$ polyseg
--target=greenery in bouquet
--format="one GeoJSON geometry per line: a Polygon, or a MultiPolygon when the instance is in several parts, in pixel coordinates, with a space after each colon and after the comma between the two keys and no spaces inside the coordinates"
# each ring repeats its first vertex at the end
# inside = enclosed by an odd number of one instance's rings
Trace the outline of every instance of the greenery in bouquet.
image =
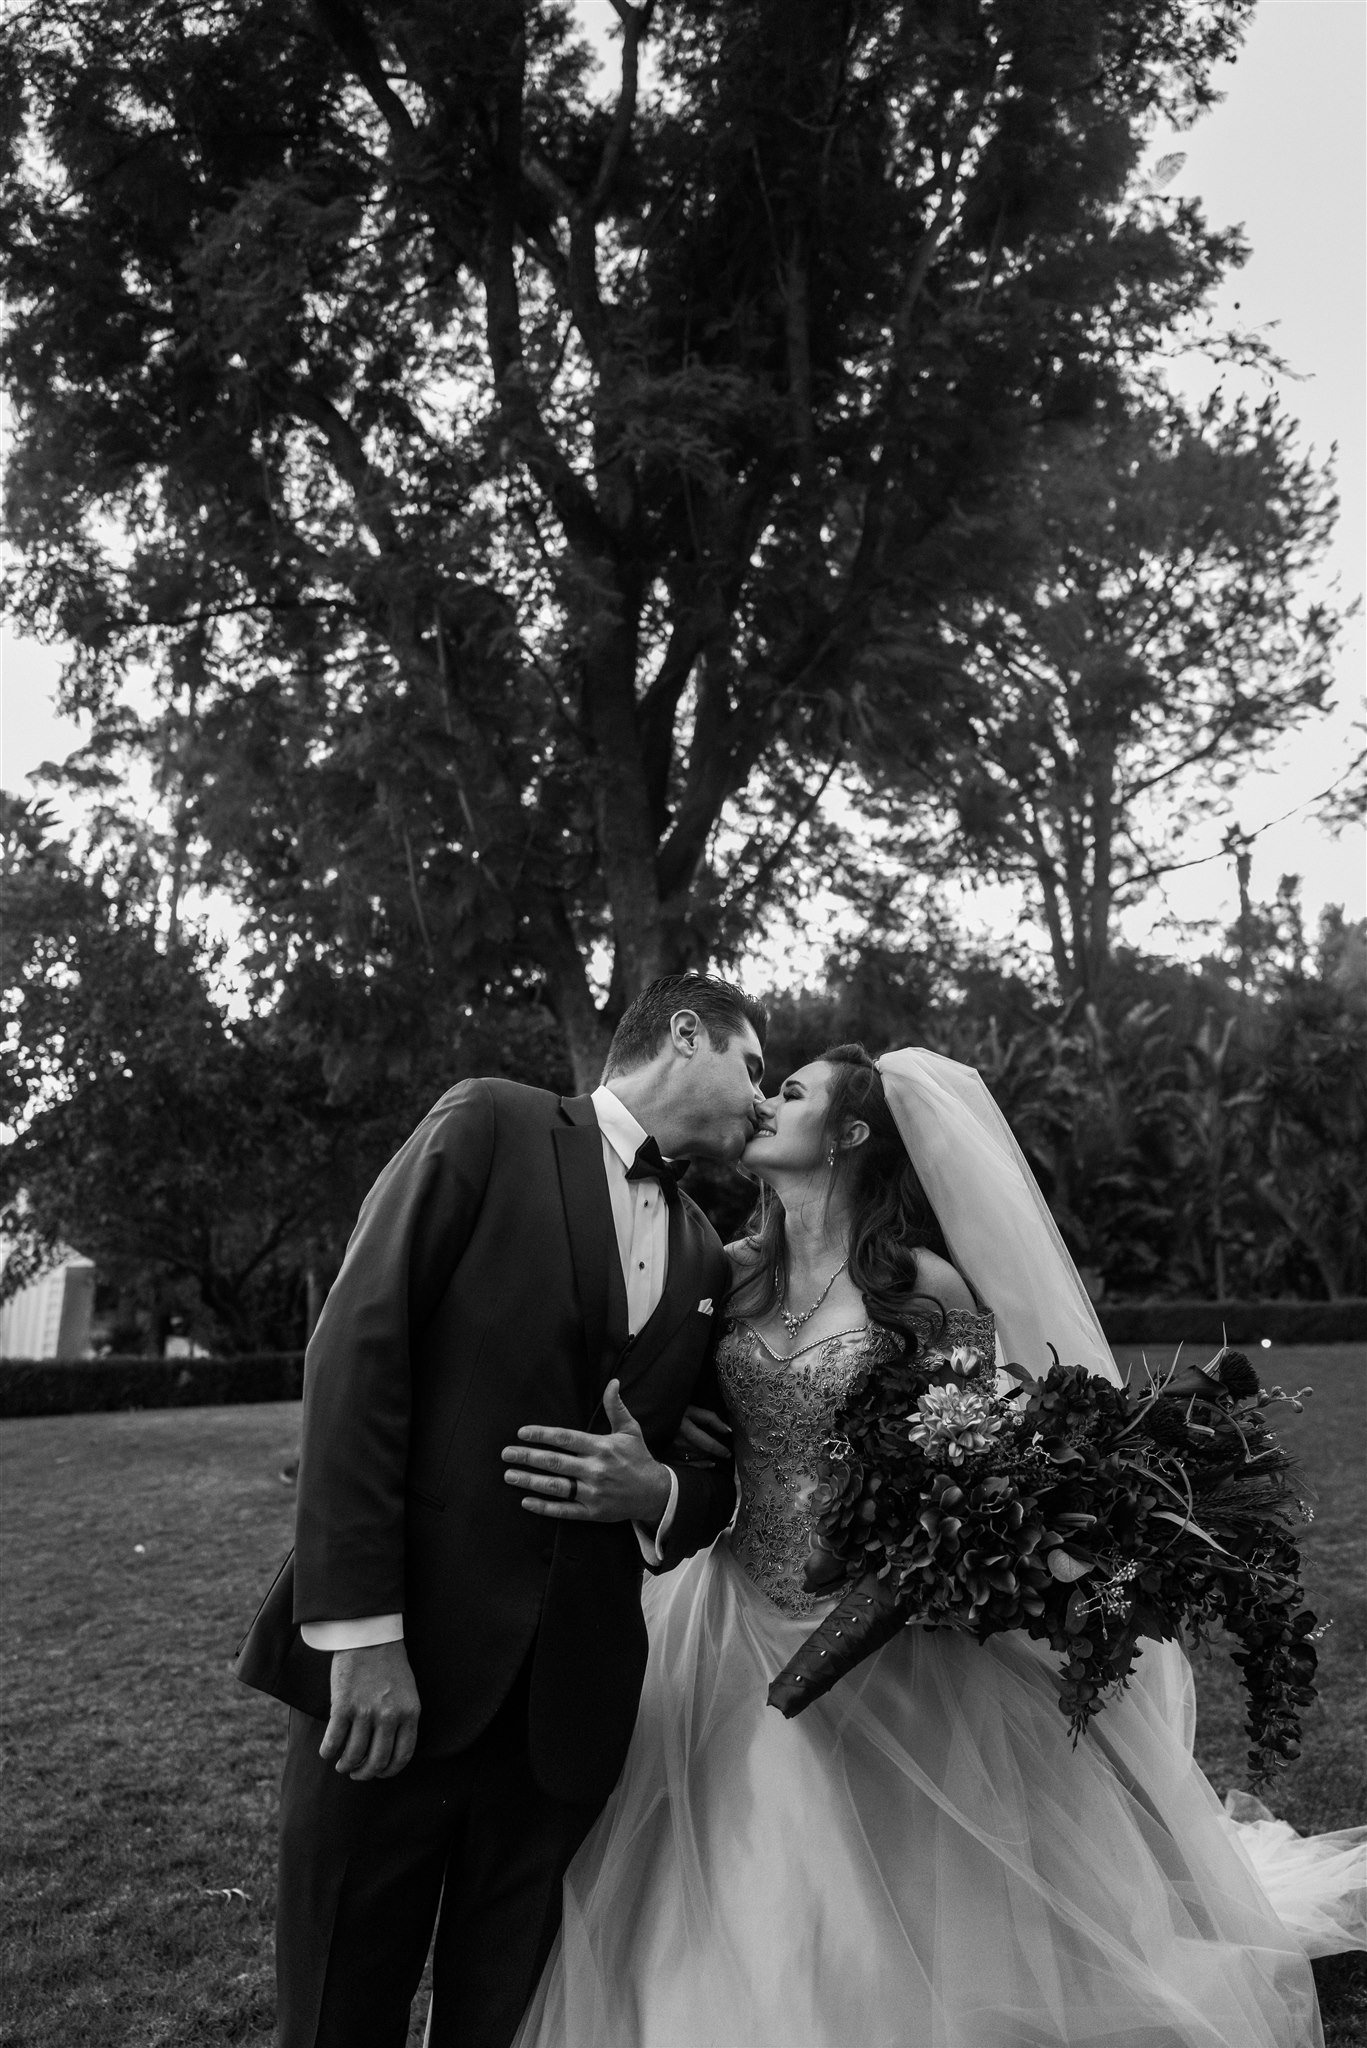
{"type": "Polygon", "coordinates": [[[905,1356],[874,1373],[850,1396],[824,1453],[818,1492],[819,1540],[809,1577],[851,1589],[771,1687],[770,1699],[786,1713],[797,1712],[904,1625],[953,1626],[983,1639],[1015,1629],[1061,1653],[1060,1702],[1075,1738],[1132,1672],[1143,1638],[1204,1641],[1219,1627],[1238,1642],[1255,1784],[1298,1753],[1299,1713],[1314,1697],[1314,1617],[1303,1608],[1295,1523],[1309,1512],[1296,1497],[1288,1457],[1268,1426],[1266,1410],[1284,1394],[1263,1391],[1243,1354],[1224,1350],[1210,1363],[1131,1389],[1057,1361],[1040,1381],[1000,1382],[991,1359],[962,1346],[947,1353],[905,1356]]]}

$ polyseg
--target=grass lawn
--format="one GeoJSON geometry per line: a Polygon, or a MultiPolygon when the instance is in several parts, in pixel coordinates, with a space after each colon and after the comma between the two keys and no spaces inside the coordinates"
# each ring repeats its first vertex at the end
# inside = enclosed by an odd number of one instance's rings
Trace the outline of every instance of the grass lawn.
{"type": "MultiPolygon", "coordinates": [[[[225,1662],[288,1544],[293,1496],[277,1472],[294,1447],[298,1406],[270,1405],[3,1422],[5,1905],[8,1951],[3,2048],[264,2048],[273,2038],[272,1908],[274,1811],[286,1712],[233,1682],[225,1662]]],[[[1335,1828],[1367,1817],[1367,1710],[1360,1679],[1367,1610],[1360,1567],[1367,1429],[1367,1346],[1263,1353],[1264,1377],[1318,1389],[1302,1417],[1285,1417],[1318,1512],[1305,1540],[1310,1603],[1334,1624],[1322,1643],[1322,1699],[1307,1723],[1304,1754],[1271,1795],[1277,1809],[1301,1829],[1335,1828]]],[[[1215,1661],[1198,1666],[1201,1759],[1218,1788],[1243,1782],[1241,1717],[1230,1667],[1215,1661]]],[[[1367,2048],[1367,1974],[1356,1957],[1318,1965],[1329,2048],[1367,2048]]]]}

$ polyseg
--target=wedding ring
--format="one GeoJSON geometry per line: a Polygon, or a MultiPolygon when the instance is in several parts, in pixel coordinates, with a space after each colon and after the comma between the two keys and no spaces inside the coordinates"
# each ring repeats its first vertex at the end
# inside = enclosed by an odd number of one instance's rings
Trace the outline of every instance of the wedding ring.
{"type": "Polygon", "coordinates": [[[575,1477],[571,1476],[567,1478],[568,1492],[566,1496],[566,1500],[572,1503],[577,1499],[578,1483],[575,1477]]]}

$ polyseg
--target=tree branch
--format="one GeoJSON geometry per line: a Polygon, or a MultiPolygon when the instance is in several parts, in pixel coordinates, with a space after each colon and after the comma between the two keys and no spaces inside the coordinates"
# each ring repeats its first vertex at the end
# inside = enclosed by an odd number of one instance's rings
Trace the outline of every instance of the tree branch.
{"type": "Polygon", "coordinates": [[[662,900],[672,899],[686,885],[703,856],[709,836],[726,801],[742,784],[757,760],[768,732],[772,729],[772,706],[783,701],[779,692],[757,695],[758,710],[733,710],[709,718],[708,694],[712,694],[714,708],[719,685],[710,693],[703,688],[684,792],[675,814],[675,824],[657,854],[656,868],[662,900]]]}
{"type": "Polygon", "coordinates": [[[567,1039],[577,1087],[586,1093],[594,1089],[600,1078],[608,1041],[607,1023],[594,1001],[582,953],[562,897],[556,892],[546,891],[536,912],[541,935],[541,955],[545,964],[552,1005],[567,1039]]]}
{"type": "Polygon", "coordinates": [[[590,219],[597,220],[610,194],[630,135],[635,113],[638,90],[639,46],[648,29],[653,10],[653,0],[639,7],[626,4],[626,0],[611,0],[622,26],[623,36],[621,84],[613,119],[592,188],[583,206],[590,219]]]}
{"type": "Polygon", "coordinates": [[[388,83],[380,57],[361,13],[347,0],[312,0],[312,12],[322,28],[365,89],[396,140],[412,142],[418,133],[404,104],[388,83]]]}
{"type": "MultiPolygon", "coordinates": [[[[743,898],[749,898],[754,905],[762,902],[764,891],[784,865],[800,832],[813,816],[844,757],[843,750],[837,750],[824,774],[794,815],[788,830],[776,848],[761,861],[753,876],[723,897],[719,909],[719,916],[743,898]]],[[[754,836],[733,865],[738,868],[744,859],[745,853],[758,844],[754,836]]]]}
{"type": "Polygon", "coordinates": [[[1182,772],[1212,758],[1219,750],[1239,722],[1238,717],[1228,712],[1206,741],[1200,746],[1184,754],[1150,776],[1125,785],[1124,801],[1128,806],[1135,798],[1149,793],[1182,772]]]}
{"type": "Polygon", "coordinates": [[[1061,990],[1066,994],[1072,993],[1078,985],[1078,979],[1071,959],[1059,905],[1059,880],[1057,868],[1047,848],[1037,814],[1031,809],[1027,817],[1033,867],[1040,886],[1053,959],[1061,990]]]}
{"type": "Polygon", "coordinates": [[[401,544],[389,504],[390,482],[371,463],[360,434],[333,403],[311,387],[275,373],[263,381],[263,391],[271,405],[322,432],[339,472],[351,489],[358,514],[383,552],[397,555],[401,544]]]}
{"type": "Polygon", "coordinates": [[[497,399],[525,462],[555,510],[571,546],[587,560],[611,553],[611,541],[588,487],[575,472],[544,421],[526,367],[523,348],[521,305],[516,273],[517,201],[524,170],[522,143],[522,109],[526,59],[525,28],[521,15],[497,93],[495,134],[492,142],[493,186],[485,263],[486,331],[497,399]]]}

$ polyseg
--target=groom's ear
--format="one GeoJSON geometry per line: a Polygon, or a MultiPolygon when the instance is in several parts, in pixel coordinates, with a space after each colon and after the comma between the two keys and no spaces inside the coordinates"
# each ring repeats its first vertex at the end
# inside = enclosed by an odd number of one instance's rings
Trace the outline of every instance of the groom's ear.
{"type": "Polygon", "coordinates": [[[701,1019],[694,1010],[682,1009],[672,1014],[669,1021],[670,1040],[675,1050],[690,1058],[695,1054],[704,1035],[701,1019]]]}

